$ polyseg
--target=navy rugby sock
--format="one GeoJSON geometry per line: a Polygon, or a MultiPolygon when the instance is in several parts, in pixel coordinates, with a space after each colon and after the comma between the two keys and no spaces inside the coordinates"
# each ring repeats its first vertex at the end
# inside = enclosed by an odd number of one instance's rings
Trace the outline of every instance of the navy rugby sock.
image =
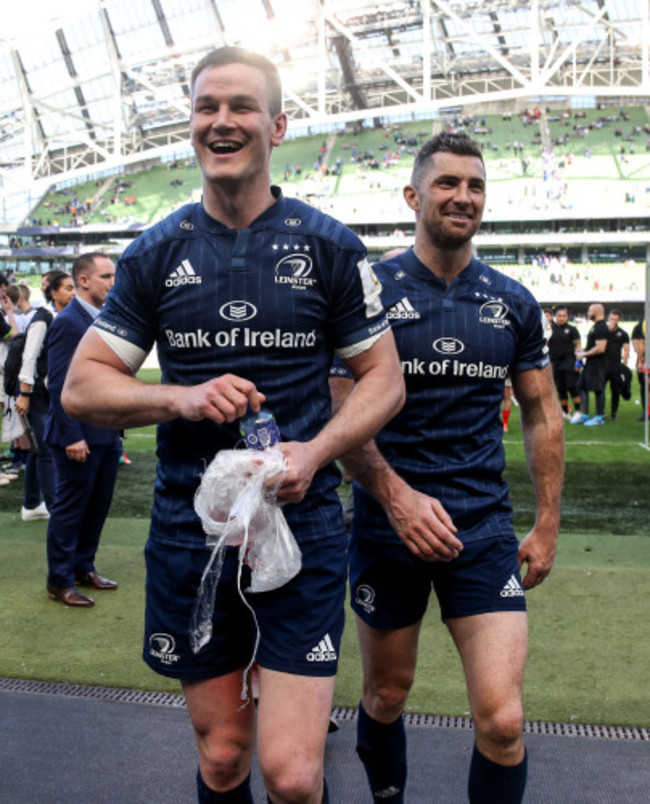
{"type": "Polygon", "coordinates": [[[504,766],[493,762],[482,755],[474,745],[469,777],[468,790],[470,804],[520,804],[523,798],[526,785],[528,757],[527,751],[521,763],[515,766],[504,766]]]}
{"type": "Polygon", "coordinates": [[[407,773],[406,746],[406,735],[402,715],[391,724],[385,724],[370,718],[360,702],[357,727],[357,752],[364,766],[373,797],[373,802],[396,804],[403,804],[407,773]]]}
{"type": "Polygon", "coordinates": [[[198,804],[254,804],[250,786],[250,773],[241,785],[229,791],[221,793],[213,790],[207,786],[202,777],[199,770],[197,770],[197,798],[198,804]]]}

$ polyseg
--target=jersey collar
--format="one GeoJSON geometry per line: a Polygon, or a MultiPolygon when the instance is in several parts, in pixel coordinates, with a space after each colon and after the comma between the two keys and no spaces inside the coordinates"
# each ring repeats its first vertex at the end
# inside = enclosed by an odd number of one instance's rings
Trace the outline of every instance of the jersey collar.
{"type": "MultiPolygon", "coordinates": [[[[424,280],[447,286],[445,280],[437,276],[422,263],[416,256],[413,247],[402,255],[403,263],[407,271],[424,280]]],[[[473,257],[468,264],[455,278],[456,282],[472,281],[479,275],[481,263],[473,257]]]]}
{"type": "MultiPolygon", "coordinates": [[[[286,205],[286,199],[283,195],[280,187],[272,185],[271,192],[275,200],[268,208],[249,225],[248,229],[257,229],[269,225],[273,220],[282,215],[286,205]]],[[[202,203],[197,203],[194,224],[203,231],[220,232],[233,231],[218,220],[207,213],[202,203]]]]}

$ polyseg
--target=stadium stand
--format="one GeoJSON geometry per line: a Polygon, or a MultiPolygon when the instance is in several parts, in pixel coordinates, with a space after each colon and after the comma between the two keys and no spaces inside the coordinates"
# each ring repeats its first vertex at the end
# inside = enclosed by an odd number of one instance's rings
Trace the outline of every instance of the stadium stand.
{"type": "MultiPolygon", "coordinates": [[[[424,140],[442,129],[466,131],[482,143],[488,174],[488,203],[483,228],[476,240],[478,256],[526,283],[544,304],[561,299],[579,304],[597,300],[631,306],[630,315],[637,315],[644,296],[647,253],[646,222],[650,201],[650,119],[646,106],[609,107],[571,111],[563,107],[526,108],[517,113],[495,112],[491,105],[464,115],[462,108],[439,118],[345,126],[336,132],[287,139],[274,153],[271,178],[288,194],[294,194],[345,221],[364,238],[372,258],[377,260],[386,249],[410,244],[413,233],[412,215],[402,200],[402,187],[408,182],[415,153],[424,140]],[[606,194],[608,199],[606,211],[601,204],[606,194]]],[[[53,267],[69,268],[78,251],[97,247],[115,258],[137,234],[176,207],[200,197],[200,172],[190,151],[184,151],[165,161],[147,162],[76,184],[54,185],[35,207],[24,225],[0,234],[0,270],[37,275],[53,267]]]]}

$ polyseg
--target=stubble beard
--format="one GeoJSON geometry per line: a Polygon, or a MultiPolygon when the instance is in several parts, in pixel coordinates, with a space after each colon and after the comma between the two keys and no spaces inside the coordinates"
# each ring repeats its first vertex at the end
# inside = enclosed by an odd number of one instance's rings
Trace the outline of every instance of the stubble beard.
{"type": "Polygon", "coordinates": [[[479,228],[479,224],[474,225],[466,233],[460,234],[455,234],[448,231],[442,224],[425,225],[425,229],[432,244],[441,250],[450,251],[454,251],[459,249],[466,245],[474,236],[479,228]]]}

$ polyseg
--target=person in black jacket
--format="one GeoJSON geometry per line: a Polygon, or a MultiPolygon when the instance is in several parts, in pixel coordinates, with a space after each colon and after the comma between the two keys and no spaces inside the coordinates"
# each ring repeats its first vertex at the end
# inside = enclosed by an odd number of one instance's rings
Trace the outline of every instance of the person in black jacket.
{"type": "Polygon", "coordinates": [[[575,413],[571,420],[571,424],[583,424],[587,426],[597,426],[605,424],[605,403],[606,361],[605,354],[609,337],[609,332],[605,318],[605,311],[602,304],[597,303],[590,305],[588,311],[588,318],[593,324],[588,334],[585,350],[579,350],[577,354],[578,359],[586,362],[580,378],[581,404],[581,412],[575,413]],[[596,411],[593,417],[589,418],[589,396],[590,392],[594,392],[596,411]]]}
{"type": "Polygon", "coordinates": [[[607,319],[609,334],[607,348],[605,353],[607,368],[606,382],[610,384],[610,421],[616,421],[619,404],[623,389],[622,376],[622,366],[627,366],[629,357],[630,339],[626,331],[619,326],[621,315],[620,310],[612,309],[609,314],[607,319]]]}
{"type": "Polygon", "coordinates": [[[549,353],[553,371],[553,376],[564,417],[570,420],[569,397],[572,402],[574,412],[581,412],[581,401],[578,385],[580,375],[579,370],[576,366],[576,351],[580,349],[581,343],[580,334],[576,327],[569,323],[569,314],[567,306],[557,306],[554,312],[554,319],[551,323],[551,335],[548,341],[549,353]]]}
{"type": "Polygon", "coordinates": [[[636,369],[639,386],[640,398],[641,406],[642,410],[638,417],[638,421],[644,421],[647,415],[646,404],[646,381],[645,342],[646,336],[645,334],[646,324],[644,320],[636,324],[632,332],[632,343],[636,357],[636,369]]]}

